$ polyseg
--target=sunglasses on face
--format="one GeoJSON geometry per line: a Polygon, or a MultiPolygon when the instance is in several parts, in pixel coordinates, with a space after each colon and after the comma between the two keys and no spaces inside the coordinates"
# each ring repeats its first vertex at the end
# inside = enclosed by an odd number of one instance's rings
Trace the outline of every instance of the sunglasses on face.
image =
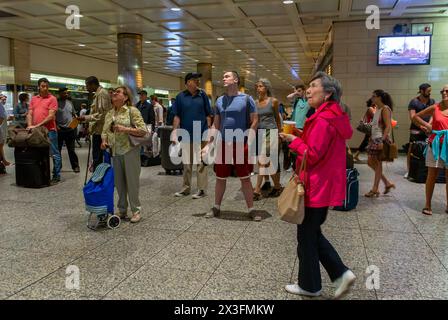
{"type": "Polygon", "coordinates": [[[448,94],[448,89],[444,89],[446,90],[441,90],[440,93],[442,94],[446,93],[444,94],[448,94]]]}

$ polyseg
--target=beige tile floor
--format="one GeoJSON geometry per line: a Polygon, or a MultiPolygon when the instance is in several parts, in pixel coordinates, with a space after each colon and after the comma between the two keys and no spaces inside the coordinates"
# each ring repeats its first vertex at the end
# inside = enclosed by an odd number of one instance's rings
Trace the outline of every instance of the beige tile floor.
{"type": "MultiPolygon", "coordinates": [[[[296,254],[296,227],[278,220],[275,199],[264,199],[255,205],[262,212],[264,219],[258,223],[250,221],[245,214],[245,205],[236,179],[230,179],[222,208],[225,212],[222,218],[206,219],[201,216],[213,205],[214,178],[210,172],[208,196],[204,199],[176,198],[172,195],[181,188],[182,178],[178,176],[164,176],[161,167],[142,168],[141,197],[144,210],[142,223],[131,225],[126,221],[118,230],[102,230],[94,232],[87,229],[82,192],[83,174],[76,174],[70,171],[67,153],[63,150],[63,182],[56,186],[42,189],[24,189],[15,186],[14,166],[8,167],[8,175],[0,177],[0,299],[274,299],[289,300],[304,299],[284,292],[284,285],[296,280],[298,269],[296,254]],[[70,264],[80,268],[80,290],[66,290],[66,269],[70,264]]],[[[445,212],[445,187],[437,184],[433,202],[434,215],[430,217],[420,214],[424,198],[424,185],[411,183],[402,178],[405,170],[405,159],[401,156],[396,162],[385,166],[385,171],[398,187],[391,194],[377,199],[368,199],[361,196],[358,208],[350,212],[330,212],[323,229],[347,265],[352,268],[358,278],[353,291],[345,299],[448,299],[448,216],[445,212]],[[367,276],[366,269],[370,264],[379,267],[379,289],[369,290],[366,286],[367,276]]],[[[374,176],[364,163],[356,166],[360,170],[361,195],[369,190],[374,176]]],[[[322,268],[323,299],[331,299],[334,287],[322,268]]],[[[85,169],[87,146],[77,149],[81,162],[81,172],[85,169]]],[[[12,161],[12,150],[7,148],[7,154],[12,161]]]]}

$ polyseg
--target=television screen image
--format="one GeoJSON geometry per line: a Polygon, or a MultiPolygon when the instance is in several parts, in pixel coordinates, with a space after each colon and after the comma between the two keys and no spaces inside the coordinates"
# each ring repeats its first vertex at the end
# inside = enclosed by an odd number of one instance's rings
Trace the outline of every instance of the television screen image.
{"type": "Polygon", "coordinates": [[[430,63],[431,36],[393,36],[381,37],[378,37],[378,54],[377,61],[378,65],[426,65],[430,63]]]}

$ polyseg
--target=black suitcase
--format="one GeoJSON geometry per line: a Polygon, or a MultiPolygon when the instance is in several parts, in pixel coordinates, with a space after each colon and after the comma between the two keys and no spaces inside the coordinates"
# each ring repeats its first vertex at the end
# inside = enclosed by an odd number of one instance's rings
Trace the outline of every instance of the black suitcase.
{"type": "Polygon", "coordinates": [[[161,159],[159,154],[157,157],[148,157],[147,155],[143,154],[141,154],[141,166],[144,167],[154,166],[161,165],[161,159]]]}
{"type": "Polygon", "coordinates": [[[170,126],[163,126],[158,128],[158,134],[160,138],[161,144],[161,151],[160,155],[161,159],[161,164],[166,173],[166,174],[170,174],[178,172],[182,174],[183,168],[183,163],[178,164],[174,164],[171,160],[169,153],[169,148],[171,144],[170,139],[171,133],[174,127],[170,126]]]}
{"type": "MultiPolygon", "coordinates": [[[[417,141],[410,144],[411,151],[410,152],[410,163],[408,177],[410,181],[418,183],[425,183],[426,181],[428,170],[425,163],[425,158],[424,151],[426,147],[426,142],[417,141]]],[[[439,175],[435,183],[445,183],[445,170],[440,170],[439,175]]]]}
{"type": "Polygon", "coordinates": [[[16,185],[31,188],[38,188],[45,187],[50,185],[50,171],[49,152],[49,148],[36,148],[30,147],[22,148],[16,147],[14,151],[15,163],[16,185]]]}

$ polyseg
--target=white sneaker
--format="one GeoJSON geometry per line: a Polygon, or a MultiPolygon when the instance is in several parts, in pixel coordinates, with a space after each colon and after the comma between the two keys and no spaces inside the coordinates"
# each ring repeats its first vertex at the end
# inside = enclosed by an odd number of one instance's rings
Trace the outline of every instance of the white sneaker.
{"type": "Polygon", "coordinates": [[[291,167],[287,169],[286,172],[292,172],[293,168],[291,167]]]}
{"type": "Polygon", "coordinates": [[[290,293],[293,294],[311,297],[317,297],[321,295],[321,290],[318,291],[314,293],[301,289],[298,284],[290,284],[285,286],[285,290],[290,293]]]}
{"type": "Polygon", "coordinates": [[[190,194],[191,193],[185,190],[182,191],[178,192],[177,191],[174,195],[177,197],[182,197],[186,196],[190,194]]]}
{"type": "Polygon", "coordinates": [[[334,297],[335,299],[339,299],[346,295],[350,290],[354,283],[356,279],[356,277],[352,271],[351,270],[347,270],[342,276],[335,281],[335,283],[337,286],[334,297]]]}
{"type": "Polygon", "coordinates": [[[205,218],[211,218],[216,217],[220,215],[220,210],[215,207],[213,207],[210,211],[205,214],[205,218]]]}
{"type": "Polygon", "coordinates": [[[191,197],[194,199],[198,199],[202,198],[206,196],[205,192],[203,190],[199,190],[199,191],[191,197]]]}
{"type": "Polygon", "coordinates": [[[404,179],[408,179],[408,173],[407,171],[403,177],[404,179]]]}

